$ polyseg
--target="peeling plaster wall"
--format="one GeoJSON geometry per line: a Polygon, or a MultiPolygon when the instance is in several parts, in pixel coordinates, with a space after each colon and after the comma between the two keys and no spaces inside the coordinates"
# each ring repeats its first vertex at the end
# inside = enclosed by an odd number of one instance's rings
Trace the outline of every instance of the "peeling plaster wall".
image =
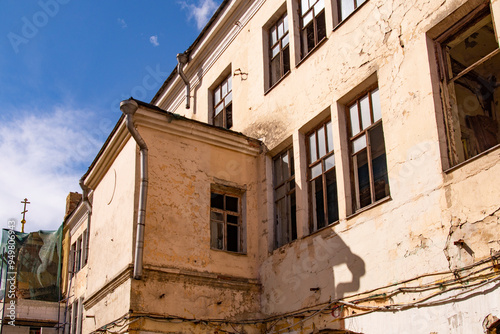
{"type": "MultiPolygon", "coordinates": [[[[240,152],[234,149],[218,146],[195,139],[190,133],[180,136],[139,125],[139,131],[148,145],[149,153],[149,182],[145,236],[144,261],[144,280],[134,282],[131,308],[135,311],[168,314],[190,318],[242,318],[254,316],[259,312],[260,288],[258,281],[259,209],[258,205],[259,171],[261,157],[240,152]],[[243,190],[242,203],[244,208],[242,214],[246,254],[240,254],[210,249],[210,196],[213,183],[243,190]]],[[[194,127],[191,132],[207,131],[211,135],[218,135],[217,129],[201,129],[194,127]]],[[[233,134],[223,136],[233,136],[234,140],[239,139],[233,134]]],[[[177,122],[186,122],[173,120],[172,127],[177,122]]]]}
{"type": "MultiPolygon", "coordinates": [[[[393,1],[371,0],[338,27],[327,26],[327,41],[300,63],[292,51],[292,71],[286,78],[265,94],[264,72],[268,68],[262,56],[264,28],[270,17],[282,6],[283,1],[265,1],[247,25],[239,26],[236,18],[232,18],[240,32],[213,64],[208,60],[193,59],[186,69],[187,74],[207,72],[200,78],[194,92],[194,112],[183,109],[183,104],[166,103],[161,107],[199,120],[209,121],[210,89],[229,65],[233,71],[240,68],[247,76],[233,76],[233,108],[234,130],[262,140],[272,152],[285,140],[294,136],[294,141],[315,123],[314,118],[325,110],[330,109],[334,132],[345,131],[345,124],[338,120],[344,105],[358,93],[355,89],[375,73],[380,91],[391,199],[379,205],[352,216],[348,201],[340,201],[342,215],[338,224],[298,240],[268,254],[266,247],[261,247],[257,258],[264,259],[258,270],[262,286],[262,312],[266,315],[282,314],[413,278],[425,274],[458,269],[483,259],[500,250],[500,227],[499,148],[452,171],[446,172],[446,142],[443,136],[442,111],[433,42],[426,34],[432,29],[439,29],[446,18],[463,5],[461,16],[476,6],[482,1],[449,0],[435,1],[393,1]],[[459,239],[464,239],[465,246],[454,244],[459,239]]],[[[463,332],[477,332],[479,322],[490,312],[498,312],[499,290],[492,287],[486,297],[464,301],[463,305],[447,304],[439,306],[435,311],[445,319],[456,314],[460,319],[463,332]],[[488,305],[472,318],[466,310],[478,304],[488,305]]],[[[420,311],[408,311],[394,316],[373,314],[350,321],[351,329],[371,333],[402,333],[403,324],[420,311]],[[398,322],[388,330],[387,323],[398,322]]],[[[273,190],[269,186],[261,197],[260,210],[266,218],[260,224],[258,233],[263,239],[272,238],[272,216],[268,217],[266,195],[273,190]]],[[[337,172],[339,198],[349,198],[349,166],[345,165],[337,172]]],[[[172,188],[199,194],[203,189],[193,190],[192,179],[184,178],[178,171],[182,181],[172,181],[172,188]]],[[[348,144],[336,135],[334,141],[335,155],[346,155],[348,144]]],[[[500,1],[494,0],[491,4],[497,30],[500,24],[500,1]]],[[[455,333],[456,326],[448,328],[444,320],[435,326],[438,333],[455,333]]],[[[305,160],[294,157],[297,176],[306,169],[305,160]]],[[[209,215],[195,206],[191,219],[201,219],[209,215]]],[[[206,235],[192,244],[207,247],[208,240],[206,235]]],[[[199,267],[187,256],[190,269],[199,267]]],[[[298,224],[302,229],[308,222],[303,218],[298,224]]],[[[249,272],[254,272],[259,263],[252,263],[249,272]]],[[[171,254],[184,251],[172,246],[171,254]]],[[[298,210],[308,213],[307,203],[298,210]]],[[[206,217],[204,230],[209,232],[206,217]]],[[[289,15],[293,7],[288,0],[289,15]]],[[[243,264],[234,264],[241,271],[243,264]]],[[[211,262],[202,256],[200,261],[211,262]]],[[[297,39],[299,33],[290,32],[297,39]]],[[[270,244],[266,239],[261,245],[270,244]]]]}

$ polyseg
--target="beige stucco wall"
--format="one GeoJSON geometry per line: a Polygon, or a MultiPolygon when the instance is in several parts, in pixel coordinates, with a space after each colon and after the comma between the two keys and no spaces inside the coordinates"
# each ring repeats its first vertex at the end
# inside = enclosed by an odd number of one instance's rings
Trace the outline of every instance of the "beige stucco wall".
{"type": "MultiPolygon", "coordinates": [[[[370,1],[335,30],[327,29],[328,40],[297,66],[293,66],[290,74],[268,93],[264,95],[263,27],[284,1],[266,1],[249,22],[241,27],[235,39],[215,61],[194,59],[185,70],[196,84],[192,92],[194,109],[187,111],[174,93],[159,106],[202,121],[208,121],[210,88],[230,65],[233,72],[239,68],[248,76],[233,76],[233,129],[263,140],[272,155],[278,153],[280,144],[293,138],[295,152],[305,152],[297,147],[304,133],[322,120],[314,118],[326,110],[323,119],[329,114],[333,120],[335,152],[338,164],[337,173],[341,217],[338,224],[285,246],[267,255],[265,247],[260,255],[266,258],[259,269],[263,289],[261,310],[266,314],[281,314],[430,273],[463,267],[500,251],[500,226],[497,213],[500,199],[498,164],[500,154],[498,149],[453,171],[443,172],[447,167],[437,71],[432,40],[426,35],[455,10],[464,4],[474,7],[473,1],[370,1]],[[391,200],[351,217],[349,169],[343,105],[361,91],[358,87],[375,76],[379,86],[389,175],[391,200]],[[473,256],[453,243],[462,238],[472,251],[473,256]],[[194,78],[201,66],[205,72],[201,80],[194,78]]],[[[386,326],[370,327],[370,319],[359,320],[349,329],[373,333],[388,332],[386,326]]],[[[299,227],[303,232],[307,223],[307,196],[298,194],[299,227]]],[[[272,237],[272,220],[270,214],[258,233],[264,238],[272,237]]],[[[305,174],[305,160],[295,156],[296,175],[305,174]]],[[[259,209],[266,217],[270,205],[262,196],[259,209]]],[[[440,311],[451,316],[464,311],[450,307],[440,311]]],[[[498,1],[493,1],[493,8],[498,28],[498,1]]],[[[491,312],[500,312],[499,305],[490,304],[491,312]]],[[[307,184],[302,178],[298,185],[305,192],[307,184]]],[[[475,323],[471,329],[480,330],[480,323],[475,323]]],[[[495,289],[492,294],[498,297],[500,293],[495,289]]]]}
{"type": "Polygon", "coordinates": [[[138,129],[148,146],[149,180],[144,249],[144,280],[134,282],[132,310],[164,314],[170,314],[187,318],[240,317],[244,314],[248,316],[258,312],[260,288],[258,283],[259,208],[259,170],[262,166],[262,159],[258,154],[258,143],[246,141],[241,135],[227,133],[183,120],[163,121],[155,122],[155,128],[141,124],[141,116],[137,116],[138,129]],[[240,254],[210,249],[210,201],[211,187],[215,184],[241,189],[244,193],[242,197],[245,253],[240,254]],[[238,150],[231,141],[241,142],[254,152],[245,153],[238,150]],[[210,136],[222,138],[230,145],[214,144],[209,141],[210,136]],[[188,127],[189,131],[177,134],[180,124],[188,127]]]}
{"type": "MultiPolygon", "coordinates": [[[[136,165],[138,153],[135,141],[128,137],[117,155],[102,172],[101,177],[97,176],[92,181],[97,183],[92,192],[92,210],[88,262],[86,275],[81,280],[85,286],[85,308],[83,326],[84,334],[115,320],[127,313],[130,308],[130,272],[129,267],[132,263],[133,253],[136,182],[136,165]],[[128,275],[129,279],[125,278],[120,281],[119,277],[128,275]],[[117,279],[120,283],[116,283],[117,279]]],[[[80,272],[76,277],[80,279],[80,272]]],[[[108,153],[107,158],[112,154],[108,153]]]]}

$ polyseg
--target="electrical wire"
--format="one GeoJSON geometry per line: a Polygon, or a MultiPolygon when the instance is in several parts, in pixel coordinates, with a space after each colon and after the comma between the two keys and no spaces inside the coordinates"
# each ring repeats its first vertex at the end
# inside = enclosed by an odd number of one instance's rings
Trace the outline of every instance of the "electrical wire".
{"type": "Polygon", "coordinates": [[[101,333],[120,334],[126,332],[131,324],[142,319],[180,324],[187,322],[198,324],[204,324],[214,328],[221,332],[233,334],[242,334],[233,326],[253,325],[273,323],[268,330],[267,328],[265,333],[271,333],[278,323],[288,318],[305,317],[298,322],[285,328],[279,329],[273,333],[279,333],[302,324],[319,314],[328,314],[324,311],[335,305],[341,305],[366,312],[345,315],[332,321],[336,321],[368,314],[374,312],[400,311],[416,307],[426,307],[453,301],[466,294],[470,294],[474,291],[486,285],[500,280],[500,273],[495,265],[480,268],[461,276],[457,274],[463,273],[489,262],[497,263],[500,256],[500,251],[488,258],[456,270],[420,275],[416,277],[346,297],[341,299],[319,304],[314,306],[268,318],[247,320],[209,319],[192,319],[170,315],[146,313],[128,313],[91,333],[101,333]],[[390,299],[399,294],[416,293],[420,294],[435,289],[439,290],[412,303],[394,304],[382,306],[362,305],[364,303],[390,299]],[[416,281],[423,278],[447,275],[453,275],[453,277],[416,286],[400,287],[389,291],[372,294],[378,291],[416,281]],[[458,289],[464,290],[452,296],[433,301],[429,300],[458,289]],[[221,329],[220,326],[225,324],[231,326],[234,332],[221,329]],[[110,330],[119,327],[114,331],[110,330]]]}

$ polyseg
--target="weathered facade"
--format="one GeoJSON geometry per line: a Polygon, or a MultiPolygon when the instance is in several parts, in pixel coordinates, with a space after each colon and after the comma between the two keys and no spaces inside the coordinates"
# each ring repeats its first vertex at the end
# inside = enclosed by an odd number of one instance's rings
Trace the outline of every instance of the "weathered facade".
{"type": "Polygon", "coordinates": [[[180,64],[149,104],[133,100],[124,101],[123,115],[81,182],[90,191],[89,202],[80,203],[82,224],[74,226],[75,241],[88,230],[88,264],[72,281],[81,314],[74,332],[189,333],[481,333],[496,330],[500,316],[499,263],[500,250],[499,127],[500,55],[497,32],[500,27],[500,1],[455,0],[435,1],[275,0],[225,1],[196,41],[179,59],[180,64]]]}

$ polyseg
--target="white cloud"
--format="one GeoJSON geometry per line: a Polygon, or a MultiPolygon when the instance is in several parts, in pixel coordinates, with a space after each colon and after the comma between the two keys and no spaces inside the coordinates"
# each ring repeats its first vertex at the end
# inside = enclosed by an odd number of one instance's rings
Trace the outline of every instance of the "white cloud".
{"type": "Polygon", "coordinates": [[[2,159],[0,178],[0,227],[6,228],[9,219],[13,218],[20,223],[23,206],[20,202],[26,197],[30,203],[27,207],[26,224],[25,228],[27,232],[42,229],[50,230],[55,229],[63,222],[65,207],[65,198],[70,191],[76,191],[81,192],[78,182],[100,147],[105,135],[94,128],[92,134],[84,128],[85,124],[89,124],[89,115],[85,111],[56,108],[48,113],[34,113],[16,117],[16,119],[5,122],[0,125],[0,155],[2,159]]]}
{"type": "Polygon", "coordinates": [[[158,41],[158,36],[156,35],[152,36],[150,36],[149,40],[152,45],[156,47],[160,45],[158,41]]]}
{"type": "Polygon", "coordinates": [[[127,28],[127,24],[124,19],[118,18],[117,20],[120,25],[123,29],[127,28]]]}
{"type": "Polygon", "coordinates": [[[188,18],[196,20],[197,27],[200,31],[204,27],[219,5],[217,1],[213,0],[199,0],[197,5],[190,3],[187,1],[180,1],[181,7],[188,10],[189,14],[188,18]]]}

